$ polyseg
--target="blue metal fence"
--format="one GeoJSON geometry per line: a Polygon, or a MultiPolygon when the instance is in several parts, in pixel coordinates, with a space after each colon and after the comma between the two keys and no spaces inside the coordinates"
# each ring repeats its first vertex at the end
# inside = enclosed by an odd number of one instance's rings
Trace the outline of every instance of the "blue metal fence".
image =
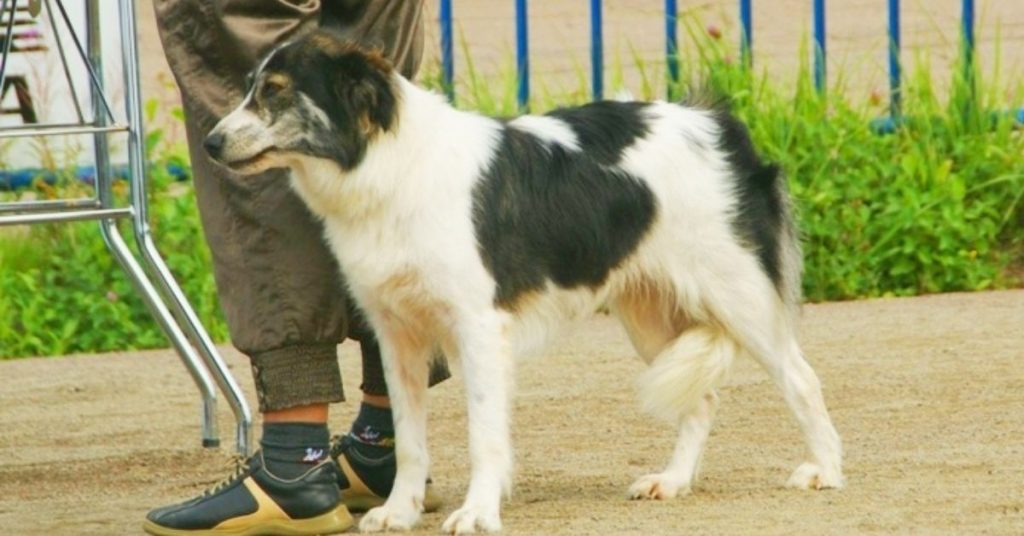
{"type": "Polygon", "coordinates": [[[900,0],[889,0],[888,5],[889,57],[890,113],[891,118],[900,117],[902,108],[902,79],[900,58],[901,44],[900,5],[900,0]]]}
{"type": "MultiPolygon", "coordinates": [[[[902,113],[902,88],[900,0],[888,0],[888,52],[890,97],[889,116],[876,123],[877,128],[884,131],[894,129],[902,113]]],[[[520,109],[527,110],[530,96],[530,81],[528,39],[527,0],[515,0],[517,87],[517,102],[520,109]]],[[[604,94],[602,0],[590,0],[590,22],[591,91],[593,99],[602,99],[604,94]]],[[[825,92],[827,81],[827,60],[826,0],[812,0],[812,30],[814,45],[814,82],[818,92],[825,92]]],[[[669,96],[678,85],[680,76],[678,46],[678,6],[676,0],[665,0],[664,7],[666,64],[669,96]]],[[[442,73],[444,87],[450,99],[454,99],[454,61],[451,43],[453,9],[451,0],[441,0],[440,13],[442,73]]],[[[961,33],[963,55],[963,74],[965,81],[973,87],[974,79],[975,29],[975,0],[962,0],[961,33]]],[[[740,46],[742,62],[750,66],[753,62],[753,31],[752,0],[739,0],[738,10],[741,27],[740,46]]],[[[1017,119],[1024,124],[1024,109],[1016,113],[1017,119]]]]}
{"type": "Polygon", "coordinates": [[[676,97],[670,93],[679,86],[675,82],[679,80],[679,54],[677,29],[678,27],[678,9],[676,0],[665,0],[665,21],[666,43],[666,54],[667,72],[670,82],[668,89],[670,99],[676,97]]]}
{"type": "Polygon", "coordinates": [[[824,92],[826,84],[826,66],[827,46],[825,16],[825,0],[813,0],[813,37],[815,45],[814,50],[814,78],[815,86],[819,92],[824,92]]]}
{"type": "Polygon", "coordinates": [[[453,50],[452,13],[452,0],[441,0],[439,8],[440,34],[440,41],[442,64],[442,71],[443,89],[449,101],[454,101],[454,73],[453,50]]]}
{"type": "Polygon", "coordinates": [[[516,38],[516,54],[518,87],[517,88],[517,99],[520,109],[525,110],[529,101],[530,87],[529,55],[528,46],[528,29],[527,0],[515,0],[516,38]]]}
{"type": "Polygon", "coordinates": [[[746,66],[752,66],[752,60],[753,31],[752,22],[752,4],[751,0],[740,0],[740,6],[739,6],[741,26],[741,40],[740,44],[741,54],[741,59],[746,66]]]}
{"type": "Polygon", "coordinates": [[[590,50],[592,73],[592,95],[595,100],[599,100],[603,98],[603,45],[602,0],[591,0],[591,43],[590,50]]]}

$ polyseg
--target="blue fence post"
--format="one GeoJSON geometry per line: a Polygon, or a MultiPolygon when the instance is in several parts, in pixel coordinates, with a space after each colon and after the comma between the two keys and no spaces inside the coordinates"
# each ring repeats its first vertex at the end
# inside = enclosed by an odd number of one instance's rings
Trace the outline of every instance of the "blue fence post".
{"type": "Polygon", "coordinates": [[[603,99],[603,37],[602,4],[602,0],[591,0],[591,60],[592,82],[592,99],[599,100],[603,99]]]}
{"type": "Polygon", "coordinates": [[[741,59],[745,67],[751,67],[753,62],[752,49],[753,39],[752,16],[752,9],[751,0],[740,0],[739,5],[742,32],[740,45],[741,51],[741,59]]]}
{"type": "Polygon", "coordinates": [[[815,48],[814,65],[814,76],[815,86],[819,93],[824,93],[827,80],[826,77],[826,37],[825,8],[825,0],[813,0],[813,20],[815,48]]]}
{"type": "Polygon", "coordinates": [[[442,88],[449,102],[454,102],[455,97],[454,90],[453,36],[452,27],[452,0],[441,0],[440,7],[439,19],[441,38],[442,80],[442,88]]]}
{"type": "Polygon", "coordinates": [[[678,12],[676,0],[665,0],[665,20],[666,42],[666,59],[668,76],[667,95],[670,100],[674,99],[679,87],[679,64],[677,30],[677,16],[678,12]]]}
{"type": "Polygon", "coordinates": [[[528,35],[527,8],[527,0],[516,0],[516,34],[517,44],[516,48],[517,60],[517,105],[521,112],[528,111],[529,97],[530,93],[528,35]]]}
{"type": "Polygon", "coordinates": [[[888,6],[889,40],[889,71],[890,93],[890,115],[894,121],[902,115],[902,94],[901,81],[902,77],[901,62],[901,39],[900,0],[889,0],[888,6]]]}
{"type": "Polygon", "coordinates": [[[973,97],[975,80],[974,73],[975,37],[975,7],[974,0],[963,0],[962,5],[962,36],[963,71],[964,79],[967,83],[973,97]]]}

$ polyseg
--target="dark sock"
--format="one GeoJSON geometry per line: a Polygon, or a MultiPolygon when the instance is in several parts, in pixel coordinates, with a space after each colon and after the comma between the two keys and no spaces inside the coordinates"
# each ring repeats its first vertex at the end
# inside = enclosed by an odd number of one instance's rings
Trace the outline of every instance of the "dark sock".
{"type": "Polygon", "coordinates": [[[369,458],[378,458],[392,454],[394,450],[394,428],[391,409],[387,408],[382,408],[362,403],[359,413],[353,423],[349,434],[355,441],[353,447],[362,455],[369,458]]]}
{"type": "Polygon", "coordinates": [[[328,456],[329,446],[329,432],[326,424],[294,422],[278,423],[264,423],[261,445],[267,468],[273,475],[285,479],[293,479],[299,477],[328,456]]]}

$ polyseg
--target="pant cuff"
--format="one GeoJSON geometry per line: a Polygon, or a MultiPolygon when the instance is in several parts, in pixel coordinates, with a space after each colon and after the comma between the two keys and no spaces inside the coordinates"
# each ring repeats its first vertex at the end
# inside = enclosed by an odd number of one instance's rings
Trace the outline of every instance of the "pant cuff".
{"type": "Polygon", "coordinates": [[[290,346],[251,355],[251,363],[260,412],[274,411],[307,405],[339,402],[344,400],[340,371],[338,362],[336,344],[302,345],[290,346]]]}

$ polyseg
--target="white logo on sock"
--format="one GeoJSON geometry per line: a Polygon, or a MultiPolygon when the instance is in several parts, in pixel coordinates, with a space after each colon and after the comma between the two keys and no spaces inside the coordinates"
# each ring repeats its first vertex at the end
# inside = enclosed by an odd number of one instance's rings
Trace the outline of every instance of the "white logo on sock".
{"type": "Polygon", "coordinates": [[[318,462],[322,458],[324,454],[324,450],[322,449],[307,448],[305,457],[302,460],[302,462],[318,462]]]}
{"type": "Polygon", "coordinates": [[[359,434],[359,438],[364,442],[371,443],[375,442],[379,439],[380,433],[375,431],[369,426],[365,426],[363,431],[359,434]]]}

